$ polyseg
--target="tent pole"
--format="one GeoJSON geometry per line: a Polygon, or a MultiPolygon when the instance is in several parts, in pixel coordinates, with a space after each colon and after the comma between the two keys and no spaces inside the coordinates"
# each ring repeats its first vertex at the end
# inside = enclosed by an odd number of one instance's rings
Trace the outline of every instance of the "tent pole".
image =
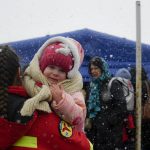
{"type": "Polygon", "coordinates": [[[141,11],[140,7],[141,7],[140,1],[136,1],[136,150],[141,150],[141,86],[142,88],[141,83],[141,64],[142,60],[141,53],[141,11]]]}

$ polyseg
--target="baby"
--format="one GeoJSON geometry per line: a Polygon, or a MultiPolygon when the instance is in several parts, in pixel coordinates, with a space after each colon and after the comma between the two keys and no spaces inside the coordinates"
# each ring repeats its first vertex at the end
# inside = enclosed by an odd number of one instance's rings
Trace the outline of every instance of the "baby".
{"type": "Polygon", "coordinates": [[[60,37],[55,37],[51,38],[44,43],[35,55],[31,62],[29,66],[25,71],[24,78],[24,85],[28,93],[32,98],[26,101],[24,106],[21,111],[21,115],[31,115],[35,109],[50,113],[54,112],[61,118],[73,126],[79,131],[84,131],[84,123],[86,115],[86,107],[83,95],[81,91],[83,87],[83,82],[82,77],[78,70],[83,61],[84,53],[83,49],[79,42],[73,39],[59,36],[60,37]]]}

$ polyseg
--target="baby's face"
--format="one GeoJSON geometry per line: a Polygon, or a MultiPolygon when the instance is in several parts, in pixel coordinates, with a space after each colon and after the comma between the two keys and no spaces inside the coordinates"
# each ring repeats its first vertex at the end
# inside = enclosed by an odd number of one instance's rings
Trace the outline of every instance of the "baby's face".
{"type": "Polygon", "coordinates": [[[49,83],[54,84],[56,84],[66,79],[67,77],[66,76],[66,72],[64,72],[61,68],[56,66],[50,66],[52,65],[48,66],[47,66],[44,71],[43,73],[46,78],[48,79],[49,83]]]}

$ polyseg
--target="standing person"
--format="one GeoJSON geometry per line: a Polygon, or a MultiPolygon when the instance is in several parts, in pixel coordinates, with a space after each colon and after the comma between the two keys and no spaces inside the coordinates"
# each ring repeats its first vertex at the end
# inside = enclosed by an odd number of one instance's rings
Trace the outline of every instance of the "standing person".
{"type": "Polygon", "coordinates": [[[129,70],[125,68],[121,68],[115,73],[115,77],[114,78],[118,79],[121,83],[122,81],[122,86],[124,90],[124,94],[126,98],[127,112],[127,116],[124,120],[123,137],[124,146],[126,149],[126,150],[130,149],[128,150],[134,150],[135,148],[135,121],[134,117],[135,111],[134,102],[135,104],[134,100],[135,102],[134,95],[134,90],[133,86],[131,82],[131,75],[129,71],[127,71],[129,70]]]}
{"type": "Polygon", "coordinates": [[[90,131],[93,135],[90,134],[90,138],[93,142],[94,146],[94,150],[110,150],[121,149],[123,144],[122,139],[123,119],[125,118],[127,109],[125,99],[122,88],[120,83],[116,80],[113,81],[112,84],[110,91],[108,91],[108,84],[110,80],[110,75],[108,71],[108,66],[104,59],[96,56],[91,59],[89,63],[89,72],[92,77],[92,79],[90,83],[90,87],[88,103],[88,116],[92,121],[92,127],[90,131]]]}
{"type": "MultiPolygon", "coordinates": [[[[150,147],[150,119],[142,118],[142,127],[141,134],[142,142],[143,150],[148,150],[150,147]]],[[[142,99],[141,97],[142,103],[142,107],[143,107],[145,103],[149,100],[148,91],[147,85],[148,85],[150,90],[150,81],[148,79],[147,74],[143,66],[142,68],[142,82],[141,80],[142,84],[142,99]]],[[[135,94],[136,92],[136,67],[132,67],[130,70],[131,76],[131,81],[135,89],[135,94]]],[[[136,96],[135,97],[136,99],[136,96]]],[[[135,101],[136,103],[136,100],[135,101]]]]}
{"type": "Polygon", "coordinates": [[[123,87],[125,92],[124,93],[124,94],[126,98],[127,107],[128,113],[134,114],[134,88],[131,82],[131,75],[129,71],[125,68],[120,68],[122,69],[119,69],[116,73],[114,78],[120,80],[121,83],[122,81],[122,85],[123,87]]]}
{"type": "MultiPolygon", "coordinates": [[[[0,150],[29,150],[33,149],[38,150],[64,150],[64,149],[68,150],[72,149],[75,150],[77,149],[90,150],[90,144],[83,132],[78,131],[72,127],[66,122],[62,120],[54,113],[45,113],[41,111],[35,110],[31,116],[25,116],[27,115],[22,116],[20,112],[24,107],[29,98],[25,90],[21,85],[20,70],[19,59],[12,49],[8,46],[0,46],[0,150]]],[[[44,100],[48,98],[47,95],[44,95],[42,90],[37,97],[30,98],[31,101],[38,100],[42,98],[44,100]]],[[[47,88],[43,88],[48,92],[47,88]]]]}
{"type": "Polygon", "coordinates": [[[20,115],[19,111],[22,107],[24,102],[28,97],[26,92],[24,88],[21,85],[20,70],[19,59],[12,48],[7,45],[1,45],[0,48],[0,149],[3,150],[7,149],[11,146],[20,138],[24,135],[24,134],[30,127],[34,121],[35,116],[34,115],[30,117],[24,116],[24,117],[20,115]]]}

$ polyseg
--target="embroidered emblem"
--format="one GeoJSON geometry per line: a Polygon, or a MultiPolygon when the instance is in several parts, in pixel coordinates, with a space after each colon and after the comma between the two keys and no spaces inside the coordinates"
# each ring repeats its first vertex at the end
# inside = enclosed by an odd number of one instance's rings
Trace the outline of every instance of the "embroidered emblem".
{"type": "Polygon", "coordinates": [[[61,134],[63,137],[67,137],[68,138],[72,136],[72,127],[66,122],[62,120],[61,119],[59,126],[59,130],[61,134]]]}

